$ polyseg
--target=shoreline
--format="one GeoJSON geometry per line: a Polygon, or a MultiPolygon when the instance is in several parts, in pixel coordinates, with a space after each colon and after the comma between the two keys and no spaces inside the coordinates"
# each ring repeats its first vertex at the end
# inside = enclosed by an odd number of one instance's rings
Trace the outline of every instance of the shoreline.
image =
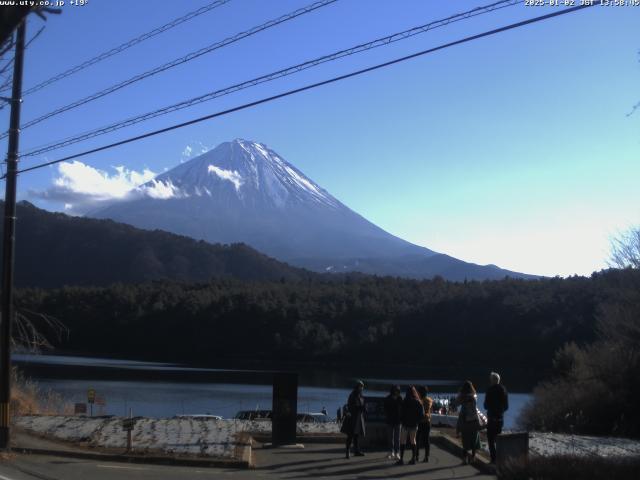
{"type": "MultiPolygon", "coordinates": [[[[360,365],[349,363],[348,371],[341,363],[303,362],[278,362],[266,363],[261,360],[223,360],[207,363],[177,363],[155,360],[108,357],[79,356],[68,352],[36,355],[22,353],[14,355],[13,364],[31,376],[39,378],[59,378],[79,380],[142,380],[147,379],[205,383],[221,377],[227,383],[246,383],[269,385],[273,372],[294,371],[299,372],[299,385],[313,387],[321,383],[328,388],[351,388],[354,379],[365,378],[373,386],[381,386],[376,391],[386,391],[390,383],[406,384],[409,380],[400,377],[420,378],[426,383],[433,382],[429,388],[435,393],[441,392],[452,393],[467,378],[475,378],[481,393],[485,384],[477,380],[492,370],[482,367],[475,367],[468,369],[452,366],[421,366],[401,364],[396,365],[365,363],[360,365]],[[69,362],[55,360],[69,358],[69,362]],[[389,383],[382,382],[385,378],[389,383]],[[251,376],[251,382],[246,381],[251,376]]],[[[512,382],[509,386],[509,393],[531,394],[538,380],[519,383],[512,382]]],[[[507,377],[519,378],[513,372],[521,372],[526,369],[514,369],[507,377]]]]}

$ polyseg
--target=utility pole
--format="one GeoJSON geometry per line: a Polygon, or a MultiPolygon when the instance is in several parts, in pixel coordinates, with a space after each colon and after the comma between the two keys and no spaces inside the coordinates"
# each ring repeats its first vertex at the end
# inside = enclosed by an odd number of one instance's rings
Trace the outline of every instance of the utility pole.
{"type": "Polygon", "coordinates": [[[5,195],[2,264],[0,335],[0,449],[6,450],[10,448],[10,414],[9,410],[11,389],[11,324],[15,313],[13,303],[13,282],[15,235],[16,211],[17,171],[19,136],[24,50],[26,30],[26,17],[18,27],[15,48],[12,94],[10,100],[11,106],[7,161],[6,186],[5,195]]]}

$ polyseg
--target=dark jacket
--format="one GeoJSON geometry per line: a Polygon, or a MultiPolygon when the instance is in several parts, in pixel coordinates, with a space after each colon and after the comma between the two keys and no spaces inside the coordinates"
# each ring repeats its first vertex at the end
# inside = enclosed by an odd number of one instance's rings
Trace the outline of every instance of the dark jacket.
{"type": "Polygon", "coordinates": [[[352,391],[348,398],[347,409],[347,414],[344,420],[341,428],[341,432],[348,435],[356,435],[365,436],[365,422],[364,415],[365,409],[364,398],[357,389],[352,391]]]}
{"type": "Polygon", "coordinates": [[[403,401],[401,396],[394,398],[390,393],[385,399],[384,404],[384,408],[387,425],[397,425],[401,423],[402,419],[402,409],[403,401]]]}
{"type": "Polygon", "coordinates": [[[487,412],[487,417],[494,419],[501,419],[505,411],[508,410],[508,394],[506,388],[501,384],[494,384],[489,387],[485,395],[484,407],[487,412]]]}
{"type": "Polygon", "coordinates": [[[418,423],[421,421],[424,416],[424,410],[423,406],[421,402],[409,396],[406,396],[403,402],[402,409],[402,426],[409,428],[417,428],[418,423]]]}

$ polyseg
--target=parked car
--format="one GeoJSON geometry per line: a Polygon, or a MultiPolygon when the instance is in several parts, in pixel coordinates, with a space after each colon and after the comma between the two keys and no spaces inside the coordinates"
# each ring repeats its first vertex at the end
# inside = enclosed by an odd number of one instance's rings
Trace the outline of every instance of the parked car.
{"type": "Polygon", "coordinates": [[[185,414],[181,415],[177,415],[173,418],[184,419],[209,420],[217,421],[218,420],[222,420],[223,418],[222,416],[206,414],[185,414]]]}
{"type": "Polygon", "coordinates": [[[244,411],[238,411],[234,418],[240,420],[270,420],[272,417],[272,410],[246,410],[244,411]]]}
{"type": "Polygon", "coordinates": [[[297,422],[308,423],[325,423],[329,422],[328,415],[321,413],[297,413],[297,422]]]}

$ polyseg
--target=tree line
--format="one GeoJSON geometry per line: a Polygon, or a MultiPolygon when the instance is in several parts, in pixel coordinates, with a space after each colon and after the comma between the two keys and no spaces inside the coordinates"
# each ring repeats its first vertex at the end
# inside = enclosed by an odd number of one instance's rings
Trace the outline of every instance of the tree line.
{"type": "Polygon", "coordinates": [[[17,309],[38,323],[36,312],[56,319],[68,327],[68,334],[58,338],[50,334],[53,346],[64,351],[202,364],[220,361],[257,360],[364,364],[389,363],[423,366],[466,367],[476,365],[522,367],[539,379],[552,368],[554,354],[568,342],[586,345],[596,340],[599,321],[606,309],[624,300],[627,291],[621,286],[640,281],[640,272],[633,270],[608,270],[585,277],[490,281],[450,282],[438,277],[424,281],[372,276],[312,277],[300,280],[252,281],[217,279],[200,283],[154,281],[131,285],[119,284],[103,287],[67,287],[55,289],[20,289],[16,295],[17,309]]]}

